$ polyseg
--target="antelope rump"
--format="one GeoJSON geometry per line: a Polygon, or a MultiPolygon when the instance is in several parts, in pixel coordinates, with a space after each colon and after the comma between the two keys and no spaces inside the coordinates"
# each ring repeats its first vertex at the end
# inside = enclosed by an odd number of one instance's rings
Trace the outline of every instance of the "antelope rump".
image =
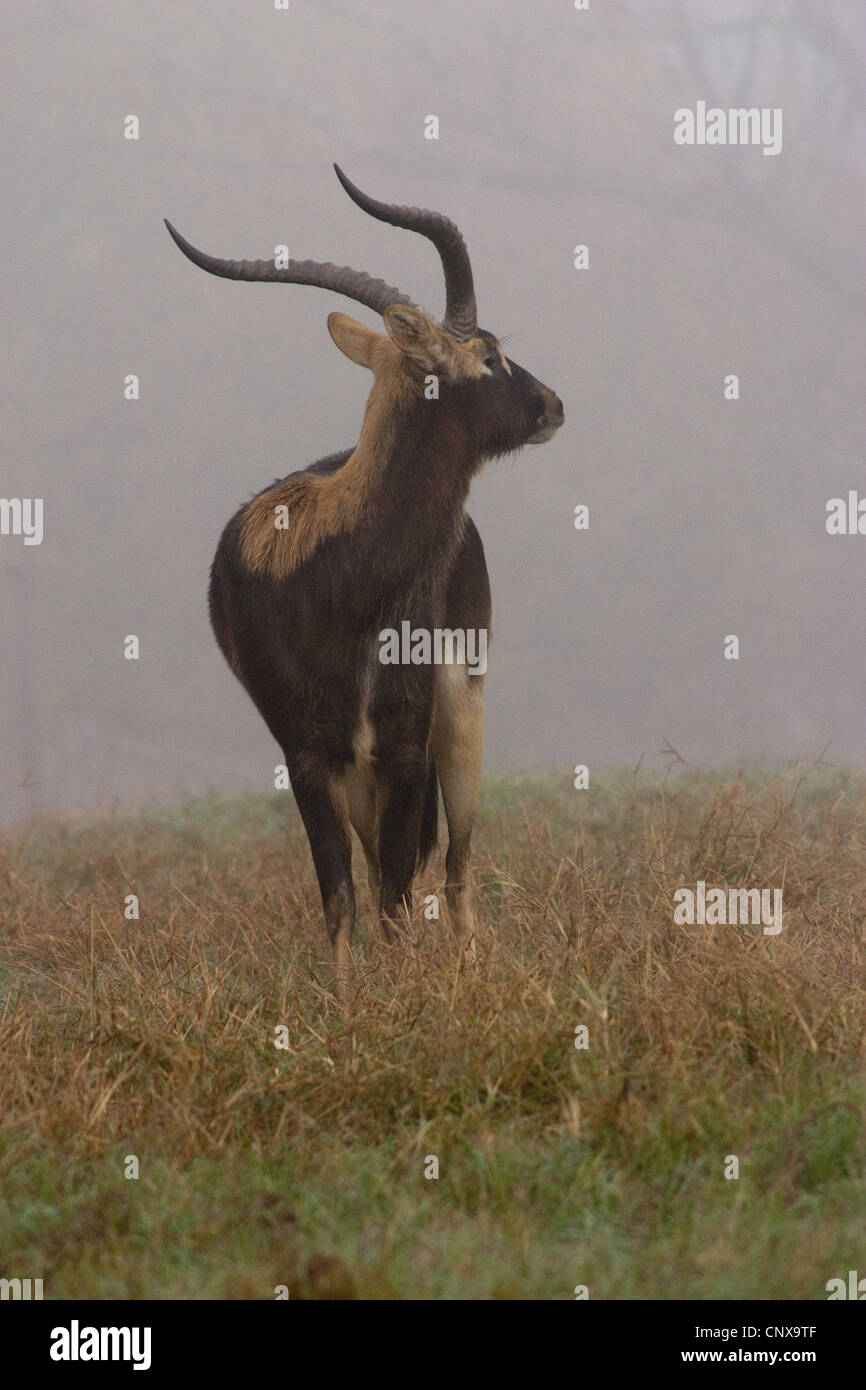
{"type": "Polygon", "coordinates": [[[440,325],[394,287],[348,267],[310,261],[231,261],[203,254],[166,223],[175,243],[195,265],[224,278],[308,285],[339,292],[382,315],[384,335],[339,312],[328,316],[330,336],[347,358],[373,372],[373,381],[357,446],[317,461],[264,489],[235,514],[223,531],[212,566],[209,593],[210,616],[218,644],[280,745],[313,855],[340,992],[352,975],[350,946],[355,917],[350,826],[358,833],[385,937],[397,940],[411,911],[412,880],[436,844],[440,786],[447,820],[446,899],[452,924],[463,946],[473,950],[476,927],[471,893],[470,846],[482,766],[484,676],[461,664],[394,664],[379,660],[382,630],[490,631],[491,597],[482,542],[464,507],[472,477],[487,460],[551,438],[563,421],[563,407],[555,393],[503,354],[495,335],[478,327],[470,260],[458,227],[440,213],[383,203],[366,196],[335,166],[341,185],[359,207],[378,220],[425,235],[439,251],[444,273],[447,305],[440,325]]]}

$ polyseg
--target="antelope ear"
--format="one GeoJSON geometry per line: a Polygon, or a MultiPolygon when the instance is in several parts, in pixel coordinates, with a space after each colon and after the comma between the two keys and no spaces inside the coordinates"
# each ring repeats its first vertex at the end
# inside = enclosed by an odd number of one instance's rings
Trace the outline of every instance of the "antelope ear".
{"type": "Polygon", "coordinates": [[[376,343],[384,341],[383,336],[368,328],[349,316],[339,312],[333,312],[328,317],[327,326],[334,343],[350,360],[373,371],[373,354],[376,343]]]}
{"type": "Polygon", "coordinates": [[[440,331],[421,311],[410,306],[397,304],[386,307],[383,318],[388,335],[399,350],[419,363],[429,371],[441,366],[444,355],[440,331]]]}

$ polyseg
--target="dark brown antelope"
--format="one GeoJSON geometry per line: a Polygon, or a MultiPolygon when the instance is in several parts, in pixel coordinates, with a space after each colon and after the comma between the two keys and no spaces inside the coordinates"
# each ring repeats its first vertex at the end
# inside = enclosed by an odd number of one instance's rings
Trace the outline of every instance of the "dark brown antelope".
{"type": "Polygon", "coordinates": [[[464,506],[472,477],[485,461],[549,439],[564,421],[561,401],[552,391],[502,354],[496,337],[478,326],[470,260],[457,226],[439,213],[377,202],[363,193],[335,166],[341,185],[357,205],[378,220],[425,235],[437,248],[445,272],[446,308],[441,326],[396,289],[368,275],[328,263],[223,260],[201,253],[166,223],[175,242],[189,259],[214,275],[232,279],[310,285],[338,292],[382,314],[387,337],[340,313],[329,314],[328,329],[339,350],[374,374],[359,443],[270,485],[240,509],[224,529],[213,563],[209,593],[211,620],[218,644],[280,745],[310,843],[333,952],[338,990],[351,974],[350,946],[355,916],[350,825],[360,838],[385,937],[395,941],[411,908],[411,882],[436,843],[440,785],[449,831],[445,899],[458,939],[473,949],[476,927],[470,887],[470,840],[478,801],[482,759],[483,682],[457,646],[458,661],[418,665],[418,646],[407,664],[382,660],[385,633],[489,633],[491,594],[481,539],[464,506]]]}

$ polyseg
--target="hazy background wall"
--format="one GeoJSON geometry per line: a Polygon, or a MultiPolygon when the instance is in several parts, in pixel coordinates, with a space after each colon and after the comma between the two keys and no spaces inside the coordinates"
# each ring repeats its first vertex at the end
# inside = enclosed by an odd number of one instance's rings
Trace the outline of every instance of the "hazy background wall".
{"type": "Polygon", "coordinates": [[[459,222],[473,256],[481,322],[505,339],[508,352],[561,394],[568,420],[553,444],[487,468],[470,500],[485,543],[494,587],[495,635],[488,686],[487,765],[634,763],[669,739],[690,762],[721,762],[758,754],[863,761],[864,538],[827,535],[826,500],[865,485],[863,443],[864,60],[866,13],[858,3],[594,3],[583,13],[564,0],[400,0],[253,2],[34,0],[4,9],[4,273],[7,353],[2,497],[44,497],[44,543],[0,536],[0,815],[271,782],[278,750],[212,641],[204,605],[208,566],[222,525],[241,501],[273,478],[355,441],[370,378],[333,349],[325,316],[348,303],[318,290],[223,283],[191,267],[170,242],[161,218],[216,255],[267,256],[284,241],[294,254],[350,263],[391,280],[439,314],[443,293],[436,252],[419,238],[373,223],[349,203],[331,171],[334,158],[375,197],[440,208],[459,222]],[[697,102],[783,109],[783,151],[676,146],[673,111],[697,102]],[[124,400],[125,374],[140,376],[141,400],[124,400]],[[723,659],[723,639],[738,634],[741,660],[723,659]],[[723,399],[726,374],[740,376],[740,400],[723,399]],[[124,660],[123,638],[140,638],[141,660],[124,660]],[[574,530],[576,504],[589,505],[590,530],[574,530]],[[589,245],[589,270],[573,268],[576,244],[589,245]],[[140,140],[123,138],[126,115],[139,116],[140,140]],[[440,118],[439,141],[423,136],[428,114],[440,118]]]}

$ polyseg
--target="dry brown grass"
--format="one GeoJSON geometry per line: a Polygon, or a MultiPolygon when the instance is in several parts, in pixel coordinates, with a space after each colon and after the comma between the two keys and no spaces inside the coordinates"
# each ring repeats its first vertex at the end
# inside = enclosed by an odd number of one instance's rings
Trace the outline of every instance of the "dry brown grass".
{"type": "MultiPolygon", "coordinates": [[[[0,1024],[0,1176],[5,1190],[0,1273],[45,1274],[47,1295],[268,1297],[275,1282],[290,1282],[293,1296],[569,1297],[574,1283],[589,1283],[592,1296],[814,1297],[863,1250],[863,1065],[866,1048],[866,778],[799,766],[775,775],[610,776],[585,793],[538,778],[490,783],[476,845],[484,933],[478,965],[462,970],[444,923],[419,920],[413,942],[389,949],[364,913],[356,938],[358,982],[348,1019],[331,997],[327,944],[303,830],[280,798],[214,800],[147,815],[37,824],[2,846],[0,893],[4,943],[0,1024]],[[784,928],[775,939],[752,927],[674,927],[673,890],[697,882],[738,887],[784,887],[784,928]],[[141,1182],[123,1181],[123,1156],[140,1156],[141,1182]],[[124,920],[125,894],[140,895],[141,920],[124,920]],[[723,1180],[725,1155],[740,1156],[740,1180],[723,1180]],[[424,1181],[425,1155],[439,1157],[440,1181],[424,1181]],[[574,1025],[589,1026],[590,1049],[574,1049],[574,1025]],[[289,1050],[274,1049],[274,1026],[288,1026],[289,1050]]],[[[420,893],[440,887],[434,870],[420,893]]]]}

